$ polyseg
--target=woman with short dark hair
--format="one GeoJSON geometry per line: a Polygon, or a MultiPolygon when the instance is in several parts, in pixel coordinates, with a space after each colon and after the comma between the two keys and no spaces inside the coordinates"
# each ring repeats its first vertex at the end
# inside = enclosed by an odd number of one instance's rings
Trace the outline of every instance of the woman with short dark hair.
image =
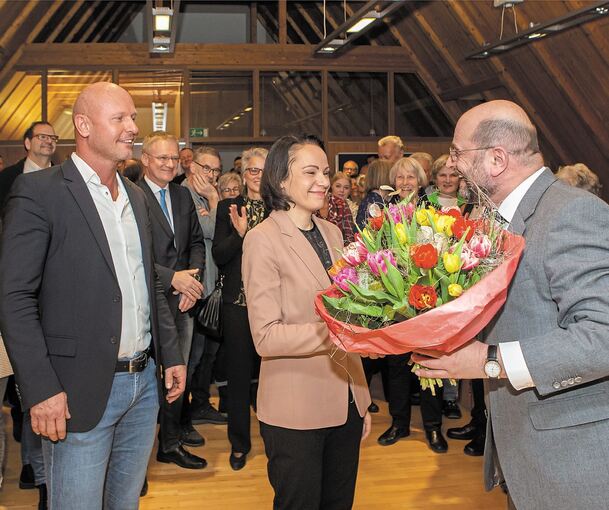
{"type": "Polygon", "coordinates": [[[339,351],[332,344],[326,324],[315,314],[314,300],[317,293],[331,284],[328,272],[343,245],[340,229],[314,214],[322,205],[330,184],[327,157],[318,140],[308,137],[285,136],[277,140],[269,152],[261,185],[261,194],[270,213],[270,217],[248,233],[244,241],[243,277],[252,334],[256,348],[262,359],[259,384],[257,413],[268,459],[268,475],[275,492],[274,509],[348,509],[352,507],[357,473],[360,441],[368,434],[370,422],[367,412],[370,398],[359,356],[339,351]]]}

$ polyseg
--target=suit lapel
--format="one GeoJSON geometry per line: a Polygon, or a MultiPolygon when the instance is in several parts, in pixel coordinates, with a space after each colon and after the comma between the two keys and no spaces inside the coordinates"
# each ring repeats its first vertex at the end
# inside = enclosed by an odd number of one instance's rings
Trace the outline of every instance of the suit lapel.
{"type": "MultiPolygon", "coordinates": [[[[160,205],[156,197],[146,181],[142,178],[139,184],[144,191],[148,198],[149,208],[153,215],[167,235],[171,238],[175,235],[173,232],[167,218],[162,210],[160,205]]],[[[173,199],[173,195],[170,193],[172,204],[172,210],[175,210],[173,199]]],[[[174,215],[174,222],[175,220],[175,213],[174,215]]]]}
{"type": "Polygon", "coordinates": [[[542,196],[545,192],[556,180],[550,169],[546,168],[533,183],[522,199],[518,207],[510,224],[511,230],[518,235],[523,235],[526,228],[526,222],[533,214],[542,196]]]}
{"type": "MultiPolygon", "coordinates": [[[[169,186],[169,191],[171,202],[172,210],[173,230],[172,234],[174,237],[174,241],[176,250],[179,254],[181,248],[182,232],[183,226],[181,222],[180,207],[182,206],[177,186],[170,183],[169,186]]],[[[169,228],[168,221],[167,224],[169,228]]]]}
{"type": "Polygon", "coordinates": [[[64,162],[61,167],[64,178],[67,182],[67,187],[73,196],[90,228],[93,235],[103,256],[115,279],[117,279],[116,273],[106,235],[95,204],[86,184],[71,158],[64,162]]]}
{"type": "MultiPolygon", "coordinates": [[[[278,225],[283,235],[287,236],[289,245],[294,256],[302,262],[312,276],[317,282],[321,291],[326,288],[331,284],[329,278],[317,254],[307,239],[291,220],[285,211],[273,211],[270,216],[278,225]]],[[[327,241],[322,231],[322,236],[327,241]]]]}

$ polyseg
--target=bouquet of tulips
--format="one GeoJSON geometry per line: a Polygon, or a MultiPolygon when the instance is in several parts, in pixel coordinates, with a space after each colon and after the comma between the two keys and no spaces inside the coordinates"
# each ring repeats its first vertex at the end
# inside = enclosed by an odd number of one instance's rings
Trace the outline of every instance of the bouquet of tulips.
{"type": "MultiPolygon", "coordinates": [[[[344,351],[368,354],[396,354],[414,351],[430,354],[451,352],[469,341],[485,327],[505,301],[508,287],[524,247],[524,239],[509,233],[490,214],[478,220],[472,220],[463,216],[458,208],[436,209],[432,207],[416,206],[406,200],[397,204],[392,204],[383,209],[373,206],[368,223],[356,236],[356,241],[345,247],[340,258],[329,271],[335,285],[316,296],[316,309],[329,328],[333,342],[344,351]]],[[[422,381],[422,385],[433,385],[435,381],[422,381]]]]}

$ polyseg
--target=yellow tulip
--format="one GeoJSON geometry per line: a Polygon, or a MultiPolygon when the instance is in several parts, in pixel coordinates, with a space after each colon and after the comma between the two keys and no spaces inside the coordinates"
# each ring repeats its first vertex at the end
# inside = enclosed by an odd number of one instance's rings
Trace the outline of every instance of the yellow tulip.
{"type": "Polygon", "coordinates": [[[405,226],[401,223],[397,223],[395,226],[395,231],[397,239],[400,244],[405,245],[407,242],[407,237],[406,230],[405,226]]]}
{"type": "Polygon", "coordinates": [[[374,242],[374,240],[371,234],[367,228],[364,228],[362,231],[362,237],[366,239],[369,243],[373,244],[374,242]]]}
{"type": "Polygon", "coordinates": [[[461,264],[461,260],[459,256],[455,254],[453,254],[446,252],[442,256],[445,269],[450,273],[454,273],[460,270],[461,264]]]}
{"type": "Polygon", "coordinates": [[[445,234],[450,237],[453,235],[452,230],[452,226],[457,219],[453,217],[448,215],[439,215],[435,220],[437,231],[445,234]]]}
{"type": "Polygon", "coordinates": [[[428,212],[427,209],[421,209],[416,211],[415,216],[416,214],[416,219],[418,224],[424,226],[429,226],[430,224],[428,216],[428,212]]]}
{"type": "Polygon", "coordinates": [[[450,284],[448,287],[448,294],[453,297],[459,297],[463,292],[463,288],[461,285],[457,284],[450,284]]]}

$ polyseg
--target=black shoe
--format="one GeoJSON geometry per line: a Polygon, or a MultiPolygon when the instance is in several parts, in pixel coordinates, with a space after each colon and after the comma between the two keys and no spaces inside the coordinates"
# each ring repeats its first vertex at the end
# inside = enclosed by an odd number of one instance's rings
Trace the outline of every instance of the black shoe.
{"type": "Polygon", "coordinates": [[[461,419],[462,415],[461,411],[456,401],[452,400],[448,400],[443,402],[443,413],[446,418],[453,419],[461,419]]]}
{"type": "Polygon", "coordinates": [[[202,447],[205,443],[205,439],[191,426],[190,428],[182,430],[180,437],[180,441],[182,445],[193,447],[202,447]]]}
{"type": "Polygon", "coordinates": [[[448,449],[448,445],[446,440],[439,429],[433,429],[435,430],[425,431],[426,438],[429,445],[432,451],[436,453],[446,453],[448,449]]]}
{"type": "Polygon", "coordinates": [[[148,482],[147,477],[145,477],[143,485],[140,492],[140,497],[143,497],[147,495],[149,486],[148,487],[148,482]]]}
{"type": "Polygon", "coordinates": [[[225,417],[212,406],[210,406],[203,409],[200,409],[192,412],[192,420],[191,420],[193,424],[221,424],[219,425],[227,424],[227,418],[225,417]]]}
{"type": "Polygon", "coordinates": [[[475,438],[478,434],[479,428],[471,422],[466,425],[462,427],[452,428],[447,429],[447,436],[452,439],[463,440],[471,440],[475,438]]]}
{"type": "Polygon", "coordinates": [[[379,412],[379,408],[377,404],[373,402],[372,401],[368,408],[368,412],[371,413],[377,413],[379,412]]]}
{"type": "Polygon", "coordinates": [[[39,491],[39,495],[38,510],[47,510],[48,506],[47,495],[47,489],[46,484],[42,484],[37,486],[35,487],[37,487],[39,491]]]}
{"type": "Polygon", "coordinates": [[[377,441],[380,445],[385,446],[394,445],[399,439],[410,436],[410,432],[409,428],[395,425],[396,424],[392,424],[392,426],[388,429],[379,437],[377,441]]]}
{"type": "Polygon", "coordinates": [[[22,468],[19,480],[19,488],[26,490],[33,489],[36,487],[35,482],[33,469],[30,464],[25,464],[22,468]]]}
{"type": "Polygon", "coordinates": [[[174,463],[179,466],[186,469],[202,469],[206,467],[207,463],[205,459],[194,455],[179,446],[176,449],[166,452],[159,450],[156,457],[157,461],[165,463],[174,463]]]}
{"type": "Polygon", "coordinates": [[[475,438],[464,447],[464,454],[471,456],[481,456],[484,454],[485,442],[485,435],[484,433],[478,434],[475,438]]]}
{"type": "Polygon", "coordinates": [[[420,396],[421,398],[420,392],[416,392],[418,393],[412,393],[410,396],[410,401],[411,405],[420,405],[420,396]]]}
{"type": "Polygon", "coordinates": [[[246,464],[246,462],[247,454],[243,454],[239,457],[235,456],[234,452],[231,452],[229,459],[229,463],[232,469],[235,471],[241,470],[246,464]]]}

